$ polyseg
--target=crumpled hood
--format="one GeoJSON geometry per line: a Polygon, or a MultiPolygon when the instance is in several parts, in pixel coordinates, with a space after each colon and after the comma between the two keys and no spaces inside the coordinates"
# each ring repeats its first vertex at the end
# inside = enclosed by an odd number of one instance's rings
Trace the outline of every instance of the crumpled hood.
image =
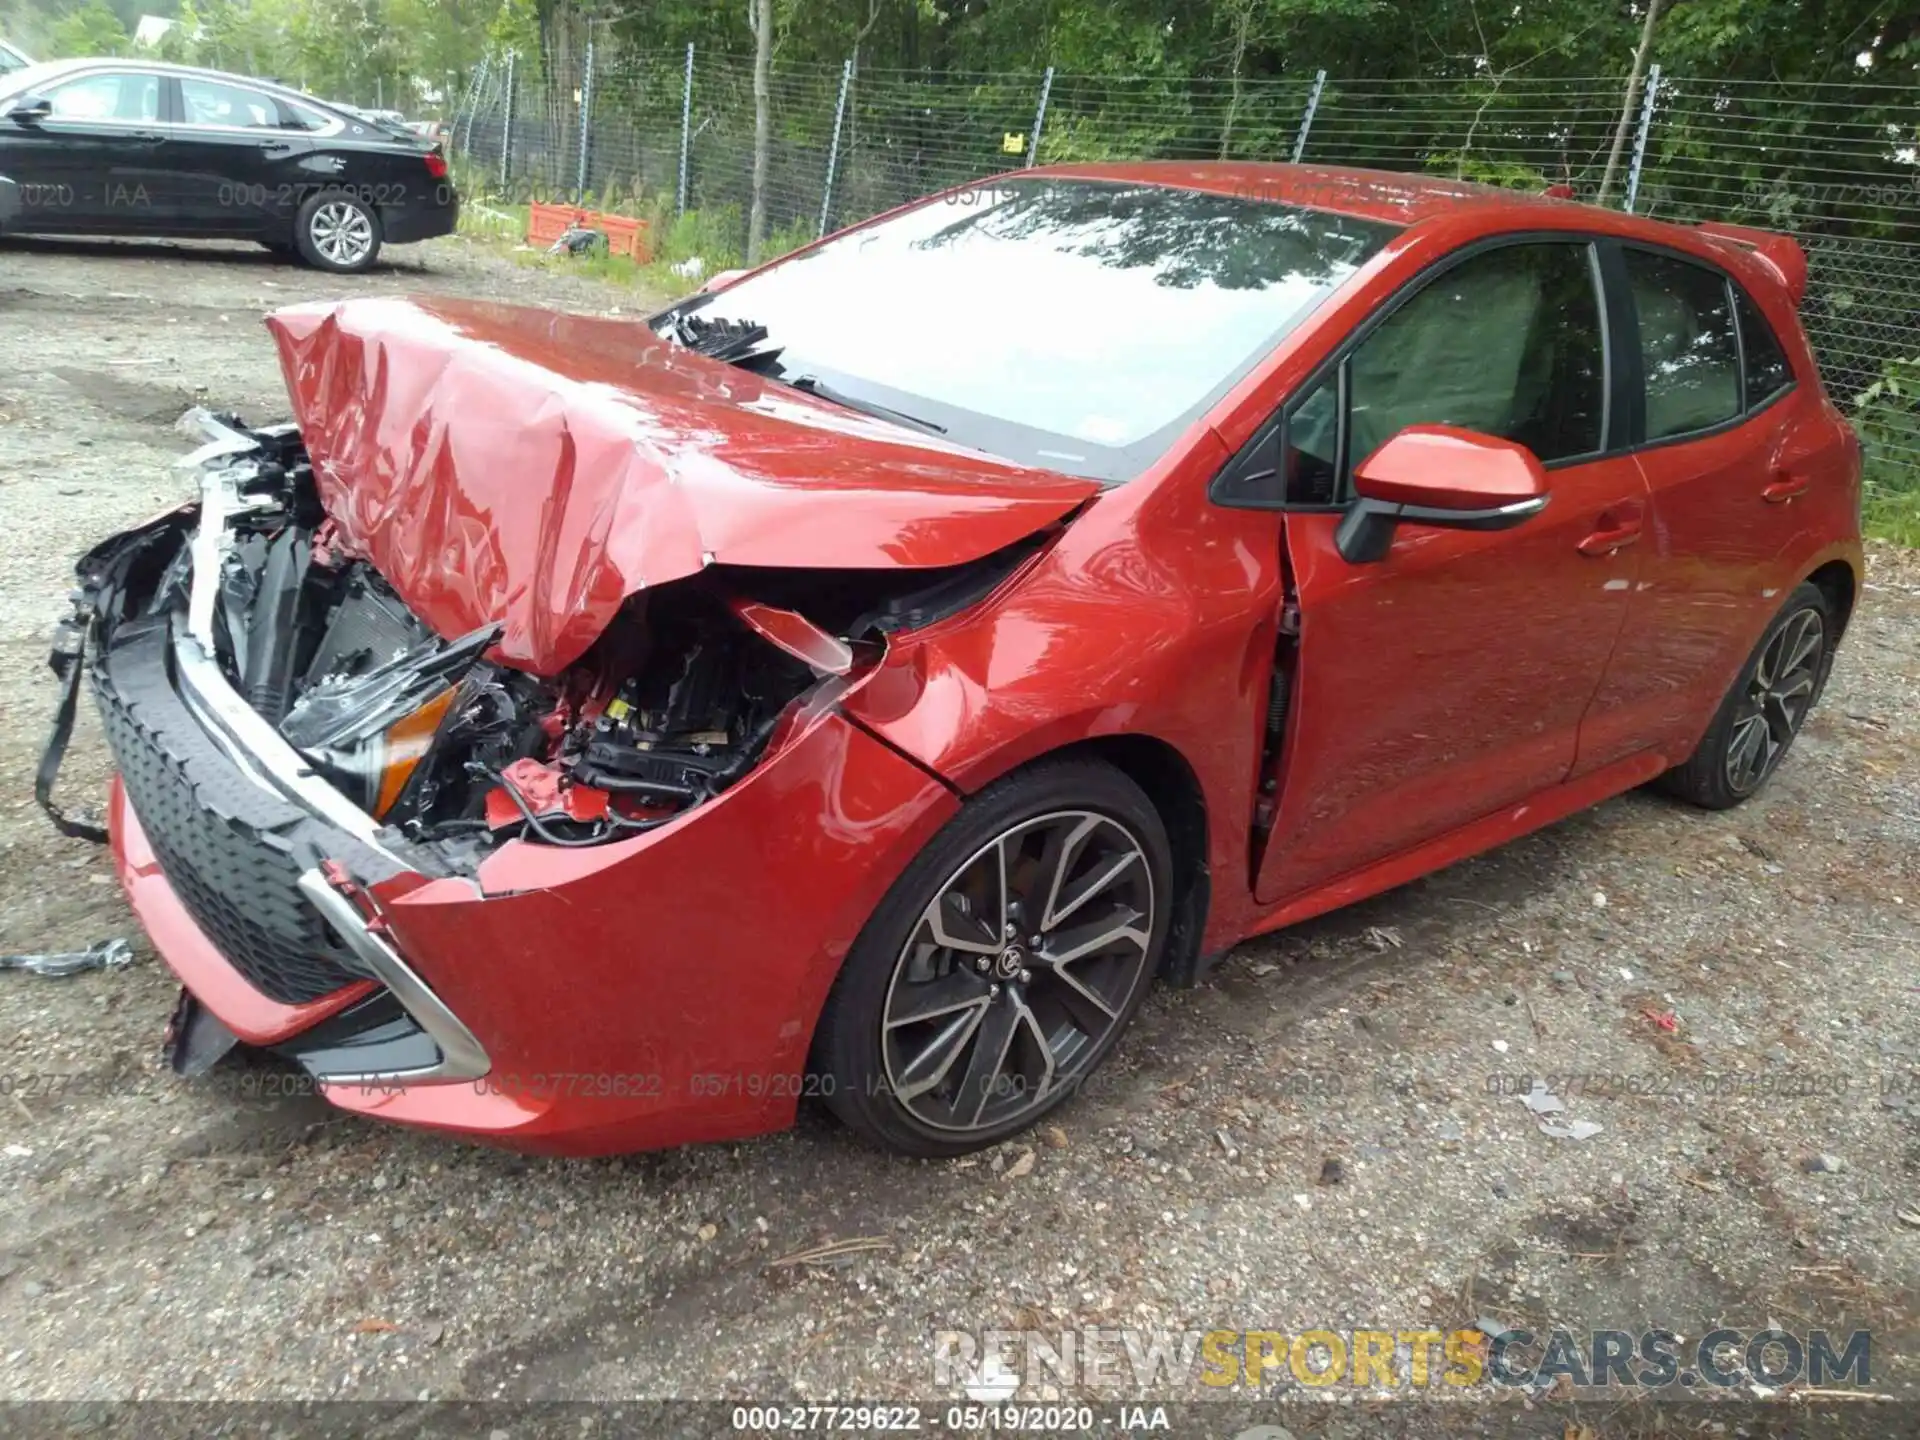
{"type": "Polygon", "coordinates": [[[290,307],[267,317],[324,504],[348,548],[365,555],[419,616],[446,638],[498,621],[501,659],[536,673],[557,673],[594,642],[629,594],[714,565],[826,568],[944,567],[977,559],[1054,522],[1098,490],[1096,482],[1002,462],[831,405],[658,339],[644,323],[449,298],[373,298],[290,307]]]}

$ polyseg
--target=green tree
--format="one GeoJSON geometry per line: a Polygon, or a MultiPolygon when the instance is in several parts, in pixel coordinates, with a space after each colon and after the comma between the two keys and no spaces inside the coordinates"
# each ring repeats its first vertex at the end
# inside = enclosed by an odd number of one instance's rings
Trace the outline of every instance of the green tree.
{"type": "Polygon", "coordinates": [[[128,54],[131,49],[131,39],[119,16],[102,0],[87,0],[84,4],[66,14],[52,26],[49,42],[53,58],[79,57],[128,54]]]}

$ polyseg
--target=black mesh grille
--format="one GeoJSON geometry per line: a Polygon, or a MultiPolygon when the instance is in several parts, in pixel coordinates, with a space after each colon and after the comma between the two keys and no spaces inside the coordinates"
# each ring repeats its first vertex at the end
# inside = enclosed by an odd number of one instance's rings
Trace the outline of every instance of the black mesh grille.
{"type": "Polygon", "coordinates": [[[296,884],[307,863],[293,851],[295,834],[312,821],[303,811],[260,790],[217,749],[175,694],[165,671],[165,626],[138,622],[123,627],[93,673],[103,724],[130,802],[173,891],[207,937],[256,989],[280,1003],[311,1002],[363,977],[360,965],[307,903],[296,884]]]}

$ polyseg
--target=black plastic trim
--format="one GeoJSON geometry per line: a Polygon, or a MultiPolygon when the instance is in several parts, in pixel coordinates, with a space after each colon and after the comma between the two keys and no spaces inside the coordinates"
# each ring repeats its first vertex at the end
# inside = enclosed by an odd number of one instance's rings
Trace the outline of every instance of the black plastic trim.
{"type": "Polygon", "coordinates": [[[319,1080],[340,1075],[407,1074],[429,1070],[439,1065],[444,1057],[439,1047],[390,992],[380,989],[298,1035],[271,1047],[275,1053],[295,1062],[319,1080]]]}

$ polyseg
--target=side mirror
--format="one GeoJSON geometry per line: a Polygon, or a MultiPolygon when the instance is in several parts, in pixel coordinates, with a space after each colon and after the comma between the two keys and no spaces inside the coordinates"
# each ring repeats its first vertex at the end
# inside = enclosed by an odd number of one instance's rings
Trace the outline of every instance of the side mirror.
{"type": "Polygon", "coordinates": [[[1543,510],[1548,501],[1546,471],[1539,460],[1525,445],[1452,426],[1419,425],[1400,430],[1353,471],[1355,497],[1336,530],[1335,545],[1350,563],[1370,563],[1384,558],[1398,524],[1411,523],[1444,528],[1490,531],[1510,529],[1543,510]]]}
{"type": "Polygon", "coordinates": [[[698,293],[705,294],[712,293],[725,289],[748,272],[744,269],[738,268],[717,272],[702,285],[698,293]]]}
{"type": "Polygon", "coordinates": [[[50,117],[52,113],[51,101],[43,96],[27,95],[18,98],[11,103],[6,112],[8,118],[17,124],[26,125],[37,123],[50,117]]]}

